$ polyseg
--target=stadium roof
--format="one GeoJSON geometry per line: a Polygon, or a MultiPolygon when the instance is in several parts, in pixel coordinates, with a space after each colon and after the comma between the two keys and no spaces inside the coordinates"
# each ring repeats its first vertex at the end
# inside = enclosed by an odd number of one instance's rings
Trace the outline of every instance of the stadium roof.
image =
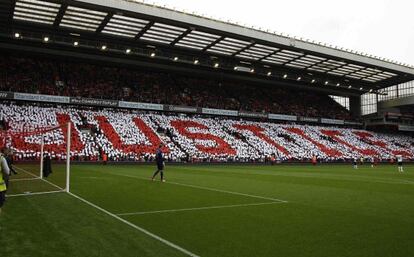
{"type": "Polygon", "coordinates": [[[414,79],[414,67],[339,49],[251,28],[243,27],[239,25],[210,19],[192,14],[185,13],[151,5],[129,1],[89,0],[58,1],[54,0],[15,0],[8,3],[2,3],[0,18],[9,22],[10,28],[37,27],[56,33],[71,32],[79,36],[92,35],[103,42],[108,38],[134,44],[150,44],[162,49],[167,48],[173,51],[187,52],[194,56],[201,55],[210,55],[230,59],[235,62],[251,65],[253,71],[257,66],[290,71],[297,75],[297,82],[306,76],[311,83],[317,80],[321,83],[334,85],[349,89],[364,88],[364,91],[380,89],[389,86],[409,81],[414,79]]]}

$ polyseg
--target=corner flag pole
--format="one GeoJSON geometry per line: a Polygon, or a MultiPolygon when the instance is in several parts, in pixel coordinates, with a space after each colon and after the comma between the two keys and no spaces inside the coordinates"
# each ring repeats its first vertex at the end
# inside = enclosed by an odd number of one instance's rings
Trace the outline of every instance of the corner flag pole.
{"type": "Polygon", "coordinates": [[[71,122],[68,122],[67,135],[67,145],[66,162],[66,192],[70,192],[70,156],[71,132],[71,122]]]}

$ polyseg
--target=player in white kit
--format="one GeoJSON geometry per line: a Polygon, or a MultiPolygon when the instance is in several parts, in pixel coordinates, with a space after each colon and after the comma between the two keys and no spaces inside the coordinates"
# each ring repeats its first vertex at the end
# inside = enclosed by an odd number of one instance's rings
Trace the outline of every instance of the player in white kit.
{"type": "Polygon", "coordinates": [[[404,172],[403,167],[403,159],[402,155],[398,155],[396,156],[398,168],[399,173],[400,172],[404,172]]]}
{"type": "Polygon", "coordinates": [[[357,160],[357,158],[355,157],[353,157],[353,167],[354,169],[358,169],[357,160]]]}

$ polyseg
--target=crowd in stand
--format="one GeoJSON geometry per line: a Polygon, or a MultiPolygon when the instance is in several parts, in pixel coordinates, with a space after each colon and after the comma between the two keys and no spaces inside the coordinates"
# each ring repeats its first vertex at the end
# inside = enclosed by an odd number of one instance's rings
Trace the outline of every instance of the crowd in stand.
{"type": "Polygon", "coordinates": [[[104,154],[111,160],[151,161],[154,159],[155,151],[162,141],[165,145],[163,150],[168,161],[224,161],[228,162],[263,161],[272,157],[282,161],[297,160],[309,160],[314,156],[321,160],[328,161],[348,160],[354,158],[390,159],[397,155],[403,155],[405,159],[414,159],[414,138],[398,134],[384,134],[346,128],[328,127],[292,124],[282,124],[231,119],[227,118],[211,118],[196,116],[192,117],[182,114],[142,113],[134,111],[116,109],[96,110],[90,108],[54,107],[9,104],[3,103],[0,107],[0,119],[7,129],[0,134],[2,146],[11,147],[17,159],[38,159],[40,155],[40,146],[43,139],[45,152],[55,159],[66,159],[67,123],[71,120],[71,157],[75,160],[100,160],[104,154]]]}
{"type": "Polygon", "coordinates": [[[288,114],[311,117],[320,117],[342,119],[350,119],[349,112],[327,95],[308,91],[291,90],[279,87],[274,87],[243,85],[239,83],[210,79],[192,78],[187,76],[150,71],[136,70],[128,68],[105,66],[79,62],[72,62],[65,60],[22,57],[16,57],[2,53],[0,60],[0,91],[6,91],[97,98],[166,104],[249,111],[288,114]]]}

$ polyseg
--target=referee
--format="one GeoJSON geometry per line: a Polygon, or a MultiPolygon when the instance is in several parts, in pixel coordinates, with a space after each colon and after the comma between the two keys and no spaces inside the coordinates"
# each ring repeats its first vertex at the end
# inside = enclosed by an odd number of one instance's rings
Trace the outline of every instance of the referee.
{"type": "Polygon", "coordinates": [[[165,166],[164,159],[162,151],[163,144],[160,144],[157,150],[156,151],[156,159],[157,169],[154,173],[151,179],[154,180],[157,174],[160,173],[161,181],[164,182],[165,182],[164,175],[164,168],[165,166]]]}

